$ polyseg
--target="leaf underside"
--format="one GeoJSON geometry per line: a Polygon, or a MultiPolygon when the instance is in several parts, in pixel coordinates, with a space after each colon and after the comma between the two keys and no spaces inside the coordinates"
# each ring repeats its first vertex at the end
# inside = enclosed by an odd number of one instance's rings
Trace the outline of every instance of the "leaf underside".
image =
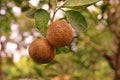
{"type": "Polygon", "coordinates": [[[63,7],[69,7],[82,6],[91,4],[95,3],[99,1],[102,1],[100,0],[67,0],[63,5],[63,7]]]}
{"type": "Polygon", "coordinates": [[[64,12],[66,13],[67,21],[72,25],[75,30],[79,32],[80,31],[85,31],[87,28],[87,23],[84,16],[79,12],[78,11],[71,10],[64,12]]]}

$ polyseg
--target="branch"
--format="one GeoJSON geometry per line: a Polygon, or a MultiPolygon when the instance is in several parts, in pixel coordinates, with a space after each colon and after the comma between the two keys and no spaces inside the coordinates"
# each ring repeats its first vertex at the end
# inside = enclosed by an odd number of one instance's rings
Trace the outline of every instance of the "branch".
{"type": "Polygon", "coordinates": [[[115,55],[112,56],[108,55],[106,50],[102,48],[101,48],[97,45],[92,42],[89,37],[85,37],[84,35],[80,34],[80,35],[86,43],[88,45],[96,51],[96,52],[101,53],[102,53],[102,54],[104,57],[108,62],[111,68],[113,69],[117,68],[114,66],[116,65],[115,62],[116,58],[115,60],[115,55]]]}

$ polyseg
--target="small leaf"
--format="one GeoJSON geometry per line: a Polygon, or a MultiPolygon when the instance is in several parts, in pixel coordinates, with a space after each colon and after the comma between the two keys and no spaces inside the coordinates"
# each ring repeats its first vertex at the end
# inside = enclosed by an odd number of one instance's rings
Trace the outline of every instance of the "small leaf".
{"type": "Polygon", "coordinates": [[[78,11],[71,10],[64,12],[66,13],[67,21],[70,22],[73,27],[74,28],[78,31],[85,31],[87,27],[87,23],[84,16],[79,12],[78,11]]]}
{"type": "Polygon", "coordinates": [[[92,4],[97,2],[101,0],[67,0],[63,5],[63,7],[69,7],[82,6],[92,4]]]}
{"type": "Polygon", "coordinates": [[[50,14],[45,10],[44,9],[40,9],[35,12],[35,17],[34,15],[36,27],[41,33],[42,34],[45,36],[46,35],[47,27],[48,22],[50,18],[50,14]]]}

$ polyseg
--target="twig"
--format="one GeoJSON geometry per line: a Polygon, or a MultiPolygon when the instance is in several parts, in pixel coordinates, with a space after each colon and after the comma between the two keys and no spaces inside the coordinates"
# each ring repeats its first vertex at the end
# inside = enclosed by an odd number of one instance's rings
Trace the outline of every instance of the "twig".
{"type": "Polygon", "coordinates": [[[53,22],[55,17],[56,12],[60,9],[61,11],[61,7],[60,7],[55,10],[51,20],[51,22],[53,22]]]}

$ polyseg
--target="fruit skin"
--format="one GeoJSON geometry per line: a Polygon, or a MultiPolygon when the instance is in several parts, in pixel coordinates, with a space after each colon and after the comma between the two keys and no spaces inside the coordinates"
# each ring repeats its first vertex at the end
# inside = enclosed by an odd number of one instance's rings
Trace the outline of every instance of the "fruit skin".
{"type": "Polygon", "coordinates": [[[73,37],[73,33],[72,28],[66,21],[60,20],[59,20],[52,22],[48,27],[47,34],[47,38],[48,40],[53,46],[58,47],[63,47],[69,44],[71,41],[73,37]]]}
{"type": "Polygon", "coordinates": [[[33,41],[29,47],[29,54],[32,59],[36,62],[39,63],[43,63],[41,64],[46,63],[47,63],[51,62],[54,58],[56,53],[54,47],[49,43],[47,39],[41,38],[42,39],[37,39],[33,41]]]}

